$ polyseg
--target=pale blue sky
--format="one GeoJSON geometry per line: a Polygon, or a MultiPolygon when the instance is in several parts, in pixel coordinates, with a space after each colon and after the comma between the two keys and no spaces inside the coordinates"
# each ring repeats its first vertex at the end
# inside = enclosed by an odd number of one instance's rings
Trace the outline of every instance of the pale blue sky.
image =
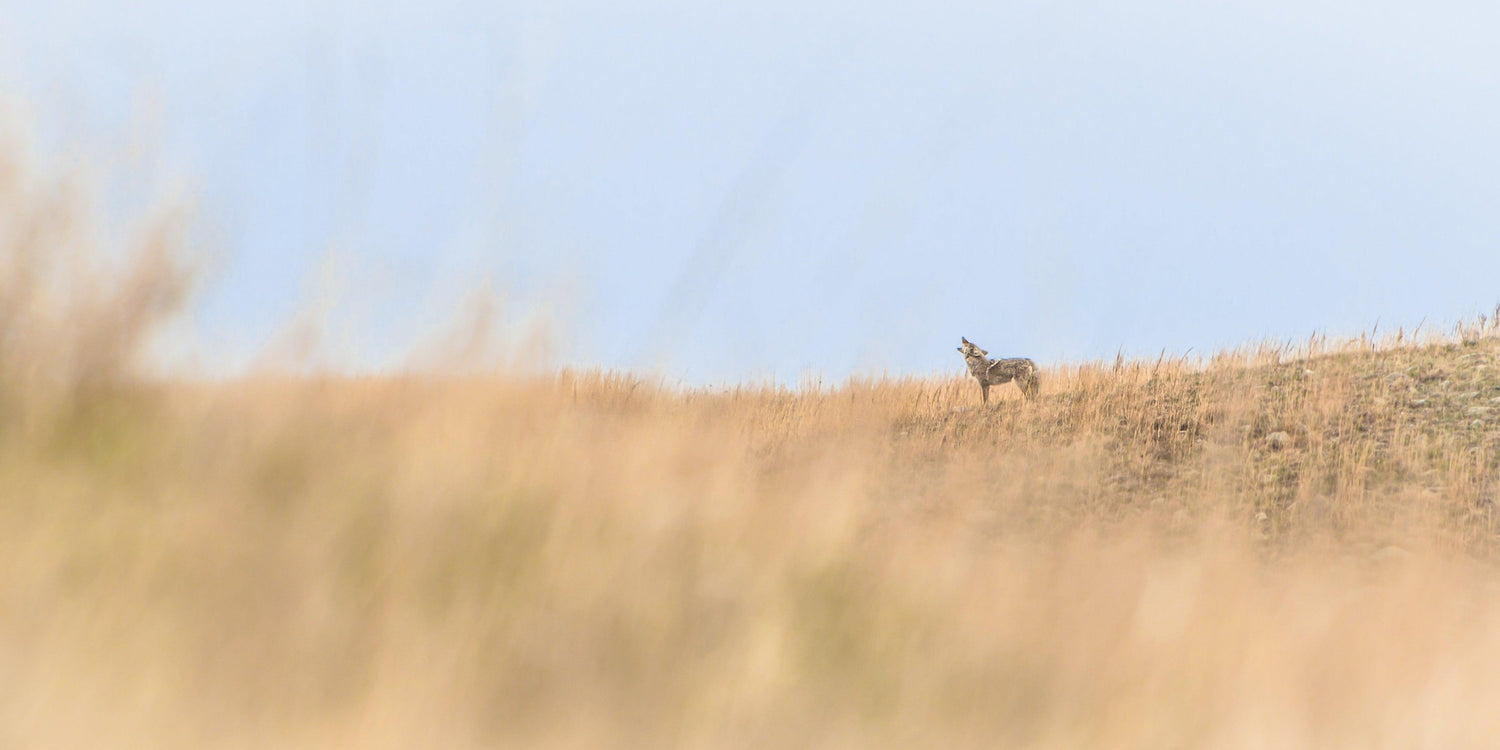
{"type": "Polygon", "coordinates": [[[653,369],[687,382],[958,370],[955,340],[965,334],[995,352],[1055,361],[1216,348],[1252,340],[1449,321],[1491,308],[1500,298],[1500,13],[1489,3],[1280,2],[700,2],[546,3],[137,0],[119,3],[0,0],[0,84],[28,101],[44,145],[105,144],[147,117],[164,171],[192,177],[225,256],[196,312],[207,348],[228,363],[243,361],[281,329],[334,276],[345,312],[334,330],[349,358],[368,367],[387,364],[450,316],[456,301],[486,278],[506,297],[513,320],[539,311],[555,320],[560,363],[653,369]]]}

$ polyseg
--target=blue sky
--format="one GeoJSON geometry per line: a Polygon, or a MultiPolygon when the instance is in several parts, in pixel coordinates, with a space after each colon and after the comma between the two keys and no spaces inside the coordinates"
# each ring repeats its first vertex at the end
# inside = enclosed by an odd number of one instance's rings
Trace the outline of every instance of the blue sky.
{"type": "Polygon", "coordinates": [[[1279,2],[976,3],[722,2],[533,3],[138,0],[130,3],[0,1],[0,86],[28,102],[44,147],[108,149],[144,124],[153,137],[153,173],[189,178],[221,256],[194,314],[207,356],[233,366],[248,361],[304,308],[337,290],[331,336],[348,365],[386,367],[446,322],[468,292],[487,284],[501,296],[510,322],[550,320],[557,363],[645,369],[687,382],[957,370],[960,334],[996,352],[1058,361],[1217,348],[1254,340],[1450,322],[1500,302],[1500,10],[1487,3],[1279,2]]]}

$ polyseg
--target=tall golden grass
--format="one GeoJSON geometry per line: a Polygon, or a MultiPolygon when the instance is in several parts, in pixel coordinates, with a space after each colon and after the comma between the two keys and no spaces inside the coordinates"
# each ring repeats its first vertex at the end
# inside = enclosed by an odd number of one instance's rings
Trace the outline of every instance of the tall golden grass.
{"type": "Polygon", "coordinates": [[[1500,601],[1494,509],[1500,406],[1500,347],[1486,318],[1444,336],[1257,346],[1203,360],[1124,361],[1049,368],[1035,404],[1011,394],[981,409],[976,385],[960,377],[854,380],[834,388],[677,389],[621,373],[246,377],[214,383],[140,375],[141,348],[189,290],[180,220],[170,216],[132,241],[99,237],[63,184],[0,164],[0,747],[866,747],[1171,748],[1490,747],[1500,731],[1500,601]]]}

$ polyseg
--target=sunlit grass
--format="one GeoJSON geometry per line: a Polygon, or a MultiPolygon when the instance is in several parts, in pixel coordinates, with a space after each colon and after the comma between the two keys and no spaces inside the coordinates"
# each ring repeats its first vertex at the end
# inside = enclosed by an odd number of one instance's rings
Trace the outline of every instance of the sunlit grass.
{"type": "Polygon", "coordinates": [[[1500,615],[1494,510],[1500,429],[1500,342],[1488,318],[1443,335],[1255,346],[1207,359],[1093,363],[1048,369],[1034,404],[1007,390],[986,410],[974,382],[958,377],[856,380],[834,387],[685,390],[620,373],[249,376],[215,383],[141,375],[140,349],[188,289],[170,230],[112,256],[121,273],[91,276],[89,295],[69,290],[76,271],[102,259],[50,251],[78,217],[14,187],[0,266],[0,468],[0,746],[295,747],[693,746],[1004,747],[1487,747],[1500,732],[1500,615]]]}

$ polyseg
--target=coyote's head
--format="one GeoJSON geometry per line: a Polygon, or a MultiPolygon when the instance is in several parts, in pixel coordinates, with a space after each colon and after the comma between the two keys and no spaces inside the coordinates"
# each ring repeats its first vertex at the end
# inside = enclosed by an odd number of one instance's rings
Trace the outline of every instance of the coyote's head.
{"type": "Polygon", "coordinates": [[[965,338],[961,337],[962,345],[956,349],[967,358],[974,357],[983,357],[987,356],[988,352],[982,349],[965,338]]]}

